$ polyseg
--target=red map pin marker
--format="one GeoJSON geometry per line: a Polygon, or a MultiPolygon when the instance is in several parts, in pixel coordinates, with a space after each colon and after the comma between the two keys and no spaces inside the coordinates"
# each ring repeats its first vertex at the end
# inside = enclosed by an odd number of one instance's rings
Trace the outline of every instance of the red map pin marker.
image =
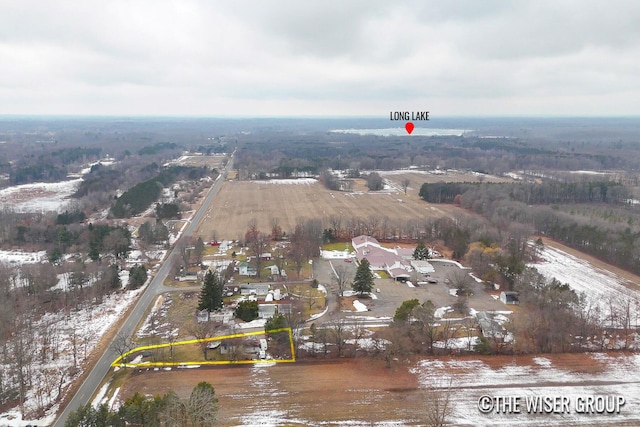
{"type": "Polygon", "coordinates": [[[414,129],[414,124],[412,122],[408,122],[405,124],[405,128],[409,135],[410,134],[411,134],[414,129]]]}

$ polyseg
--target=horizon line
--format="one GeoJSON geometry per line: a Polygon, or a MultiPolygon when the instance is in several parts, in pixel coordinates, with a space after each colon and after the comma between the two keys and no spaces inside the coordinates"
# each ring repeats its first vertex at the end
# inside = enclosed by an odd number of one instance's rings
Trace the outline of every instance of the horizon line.
{"type": "MultiPolygon", "coordinates": [[[[387,121],[392,122],[407,122],[412,120],[389,120],[385,114],[381,116],[375,115],[202,115],[134,114],[21,114],[0,114],[0,120],[15,119],[23,120],[44,119],[165,119],[200,120],[204,119],[215,120],[304,120],[358,120],[358,119],[387,121]]],[[[433,123],[441,119],[449,120],[454,119],[544,119],[639,119],[640,115],[560,115],[538,114],[522,115],[518,114],[474,115],[430,115],[430,121],[416,121],[422,124],[433,123]]]]}

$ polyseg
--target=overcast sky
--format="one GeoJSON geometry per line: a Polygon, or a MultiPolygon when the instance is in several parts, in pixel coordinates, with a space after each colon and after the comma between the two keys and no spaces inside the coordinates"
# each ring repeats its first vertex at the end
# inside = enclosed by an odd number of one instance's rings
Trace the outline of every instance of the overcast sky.
{"type": "Polygon", "coordinates": [[[536,115],[603,116],[640,114],[640,1],[541,0],[529,1],[331,1],[220,1],[174,0],[128,1],[1,0],[0,5],[0,114],[190,115],[209,116],[318,116],[361,115],[389,117],[389,111],[428,110],[433,116],[536,115]]]}

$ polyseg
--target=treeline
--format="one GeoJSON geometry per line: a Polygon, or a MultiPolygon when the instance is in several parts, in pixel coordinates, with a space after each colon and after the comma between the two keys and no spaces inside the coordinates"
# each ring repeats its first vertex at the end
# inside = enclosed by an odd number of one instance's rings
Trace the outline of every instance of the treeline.
{"type": "Polygon", "coordinates": [[[431,203],[451,203],[456,202],[456,197],[462,197],[467,193],[472,194],[478,192],[495,194],[495,198],[507,198],[511,200],[533,205],[544,204],[589,203],[602,203],[621,204],[626,202],[629,198],[629,192],[622,184],[610,181],[586,181],[569,183],[557,182],[547,182],[539,184],[527,183],[428,183],[422,184],[419,195],[422,199],[431,203]]]}
{"type": "Polygon", "coordinates": [[[41,162],[37,162],[39,163],[13,168],[9,174],[9,183],[12,185],[17,185],[35,182],[50,182],[64,180],[68,174],[66,167],[60,167],[49,163],[41,162]]]}
{"type": "MultiPolygon", "coordinates": [[[[103,149],[99,147],[90,148],[84,147],[72,147],[58,150],[52,152],[51,156],[58,159],[63,165],[67,165],[79,162],[87,162],[96,159],[98,159],[103,149]]],[[[40,156],[41,158],[45,158],[47,156],[40,156]]]]}
{"type": "Polygon", "coordinates": [[[194,168],[194,167],[173,166],[162,171],[156,176],[148,180],[138,183],[122,194],[116,201],[111,210],[112,215],[117,218],[124,218],[139,214],[147,209],[151,204],[157,200],[162,193],[163,188],[171,184],[181,178],[191,180],[198,180],[206,176],[209,171],[207,167],[194,168]]]}
{"type": "Polygon", "coordinates": [[[161,142],[155,144],[151,146],[145,146],[138,151],[139,156],[148,155],[153,155],[157,154],[162,151],[167,150],[174,150],[178,148],[177,144],[168,142],[161,142]]]}
{"type": "Polygon", "coordinates": [[[90,148],[74,147],[72,148],[66,148],[44,153],[37,156],[25,156],[18,160],[9,172],[9,181],[11,185],[16,185],[34,182],[50,182],[64,180],[68,174],[67,166],[81,161],[85,162],[98,159],[102,150],[101,148],[90,148]]]}
{"type": "Polygon", "coordinates": [[[420,195],[428,201],[435,203],[455,202],[466,208],[484,216],[496,227],[501,230],[506,230],[513,224],[529,224],[532,233],[544,235],[562,242],[574,248],[595,256],[602,260],[636,273],[640,273],[640,214],[634,211],[632,207],[625,204],[629,196],[625,187],[616,183],[604,182],[578,183],[508,184],[423,184],[420,195]],[[607,207],[607,215],[598,212],[603,204],[607,207]],[[542,205],[550,202],[553,206],[542,205]]]}
{"type": "Polygon", "coordinates": [[[72,222],[72,218],[78,219],[84,214],[75,212],[60,214],[56,217],[50,216],[39,221],[32,221],[28,215],[9,212],[0,213],[0,245],[12,247],[32,247],[47,251],[49,260],[53,263],[58,263],[66,253],[79,253],[81,257],[85,257],[94,261],[99,261],[108,256],[112,256],[115,260],[125,258],[131,249],[131,234],[127,228],[99,223],[91,223],[87,224],[72,222]]]}
{"type": "Polygon", "coordinates": [[[555,171],[620,169],[634,171],[640,158],[632,143],[605,144],[600,141],[582,141],[539,138],[534,133],[517,138],[502,138],[478,137],[467,134],[463,136],[404,137],[326,133],[320,132],[313,133],[275,132],[263,130],[239,137],[239,149],[234,163],[241,179],[258,177],[262,174],[283,172],[280,177],[287,177],[285,166],[300,171],[307,167],[316,174],[327,169],[389,170],[403,168],[413,165],[431,168],[471,170],[498,175],[515,170],[555,171]]]}

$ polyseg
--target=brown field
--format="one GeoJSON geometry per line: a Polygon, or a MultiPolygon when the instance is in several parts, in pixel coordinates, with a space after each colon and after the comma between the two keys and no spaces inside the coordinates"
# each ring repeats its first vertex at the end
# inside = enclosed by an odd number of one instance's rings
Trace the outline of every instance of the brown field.
{"type": "MultiPolygon", "coordinates": [[[[281,227],[287,232],[293,230],[298,219],[318,218],[327,219],[333,215],[342,217],[343,219],[356,217],[365,219],[371,216],[382,218],[386,216],[392,220],[402,220],[450,216],[463,210],[453,206],[429,204],[417,197],[417,190],[409,191],[407,195],[402,192],[371,192],[358,191],[350,193],[329,191],[318,182],[309,185],[299,184],[289,185],[267,183],[263,181],[226,181],[215,198],[197,232],[205,240],[210,239],[214,230],[218,239],[242,239],[252,219],[256,219],[258,228],[264,232],[269,233],[271,229],[271,219],[278,218],[281,227]]],[[[353,187],[360,190],[363,184],[361,180],[353,187]]]]}
{"type": "Polygon", "coordinates": [[[337,425],[350,420],[358,420],[364,422],[377,422],[387,420],[408,420],[420,418],[422,393],[419,389],[417,380],[405,367],[386,369],[383,362],[366,359],[337,360],[312,363],[281,364],[264,368],[244,366],[208,369],[178,370],[167,372],[146,372],[128,380],[119,394],[122,398],[138,391],[147,394],[160,394],[173,390],[181,396],[186,396],[199,381],[208,381],[213,385],[219,398],[219,426],[230,426],[242,424],[269,425],[273,422],[282,422],[286,413],[286,426],[317,425],[321,422],[330,422],[337,425]]]}
{"type": "MultiPolygon", "coordinates": [[[[539,356],[478,356],[444,357],[437,359],[442,362],[427,371],[418,369],[420,361],[394,362],[389,370],[382,361],[366,358],[309,361],[265,367],[251,366],[147,372],[132,375],[119,392],[120,400],[136,392],[147,394],[163,394],[173,389],[180,397],[186,397],[198,382],[207,381],[213,385],[219,400],[218,425],[224,426],[245,425],[284,425],[288,426],[347,425],[426,425],[427,402],[432,398],[425,386],[441,387],[418,378],[422,375],[450,376],[453,390],[454,420],[461,410],[468,414],[467,422],[453,425],[478,425],[493,421],[506,421],[493,414],[485,417],[475,408],[479,394],[498,395],[508,393],[519,395],[526,390],[532,394],[549,395],[561,393],[591,393],[594,387],[604,387],[600,393],[620,393],[629,399],[623,415],[638,414],[633,390],[619,391],[624,381],[611,379],[606,387],[602,382],[611,368],[619,363],[629,363],[633,356],[613,352],[607,361],[596,360],[589,354],[543,355],[558,371],[571,376],[570,380],[547,381],[534,384],[528,374],[514,381],[504,374],[505,367],[531,373],[550,369],[537,363],[539,356]],[[495,381],[489,381],[485,378],[477,389],[472,384],[480,364],[485,375],[488,369],[495,372],[495,381]]],[[[630,421],[609,415],[593,419],[589,418],[579,421],[548,416],[517,418],[529,425],[546,425],[544,421],[557,425],[581,425],[585,420],[592,421],[588,425],[637,425],[637,415],[630,421]]]]}

